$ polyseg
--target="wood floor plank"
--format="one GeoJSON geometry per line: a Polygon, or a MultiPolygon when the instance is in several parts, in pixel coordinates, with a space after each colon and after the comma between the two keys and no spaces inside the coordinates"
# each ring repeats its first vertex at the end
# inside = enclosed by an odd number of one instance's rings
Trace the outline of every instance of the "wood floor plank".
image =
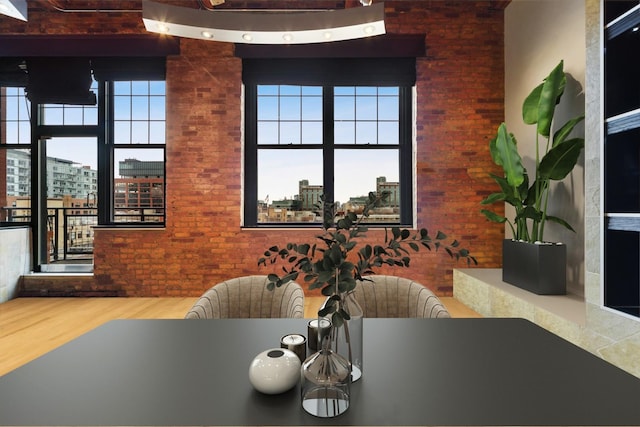
{"type": "Polygon", "coordinates": [[[113,319],[156,318],[182,318],[198,298],[19,298],[0,304],[0,376],[83,334],[113,319]]]}
{"type": "MultiPolygon", "coordinates": [[[[4,374],[111,320],[122,319],[182,318],[198,298],[192,297],[184,298],[19,298],[0,304],[0,376],[4,374]]],[[[479,315],[453,298],[440,298],[454,317],[481,317],[479,315]]],[[[317,316],[317,311],[325,297],[305,297],[305,318],[313,318],[317,316]]]]}

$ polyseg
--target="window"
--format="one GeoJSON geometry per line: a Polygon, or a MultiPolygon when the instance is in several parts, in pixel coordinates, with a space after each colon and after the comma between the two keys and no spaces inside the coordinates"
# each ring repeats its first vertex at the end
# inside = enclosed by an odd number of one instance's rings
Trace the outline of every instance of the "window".
{"type": "Polygon", "coordinates": [[[412,225],[412,86],[415,81],[415,61],[401,62],[398,75],[413,74],[413,78],[405,79],[394,74],[386,61],[354,60],[348,68],[343,60],[320,64],[313,61],[292,61],[279,65],[277,61],[257,63],[244,60],[245,104],[245,199],[244,226],[308,226],[322,223],[321,214],[314,209],[322,194],[338,204],[338,214],[349,211],[360,212],[370,191],[379,194],[384,191],[390,194],[384,205],[374,211],[366,221],[371,224],[387,225],[392,224],[412,225]],[[360,80],[357,70],[370,65],[380,73],[360,80]]]}
{"type": "MultiPolygon", "coordinates": [[[[56,104],[42,104],[37,112],[35,141],[43,134],[47,161],[42,167],[47,169],[45,186],[48,198],[61,198],[66,195],[99,209],[100,224],[118,224],[122,223],[157,224],[164,222],[165,102],[165,81],[119,81],[93,82],[91,89],[102,94],[97,100],[114,108],[102,117],[98,117],[99,106],[56,104]],[[101,169],[100,174],[104,179],[102,203],[97,202],[100,157],[103,164],[114,164],[108,169],[101,169]],[[137,187],[135,195],[118,204],[122,184],[137,187]],[[101,127],[113,129],[110,140],[103,144],[96,144],[101,127]],[[114,194],[115,203],[110,205],[109,193],[114,194]],[[111,99],[106,103],[105,94],[111,94],[111,99]]],[[[24,88],[2,87],[0,94],[0,167],[4,166],[5,179],[0,192],[0,222],[28,221],[30,216],[32,171],[30,154],[32,146],[30,111],[31,106],[24,88]],[[21,216],[13,214],[20,207],[21,216]]]]}
{"type": "Polygon", "coordinates": [[[114,223],[164,223],[165,157],[165,124],[166,120],[165,109],[166,90],[164,81],[117,81],[113,83],[114,103],[114,134],[112,143],[114,163],[113,176],[113,187],[114,201],[112,215],[114,223]]]}
{"type": "Polygon", "coordinates": [[[30,222],[31,190],[31,128],[29,112],[30,104],[26,97],[24,88],[16,87],[0,87],[0,167],[3,171],[4,180],[0,180],[0,224],[12,224],[18,222],[30,222]]]}

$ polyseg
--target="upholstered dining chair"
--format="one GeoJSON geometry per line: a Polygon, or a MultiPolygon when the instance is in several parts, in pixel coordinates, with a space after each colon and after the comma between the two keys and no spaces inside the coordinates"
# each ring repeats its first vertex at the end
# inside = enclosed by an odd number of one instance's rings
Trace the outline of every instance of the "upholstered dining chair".
{"type": "Polygon", "coordinates": [[[406,278],[384,275],[370,275],[363,281],[358,281],[354,293],[356,299],[363,309],[364,317],[393,318],[449,318],[450,314],[440,300],[432,291],[421,284],[406,278]]]}
{"type": "Polygon", "coordinates": [[[253,275],[234,278],[214,285],[204,293],[186,314],[185,319],[245,318],[304,318],[304,292],[300,285],[293,281],[276,288],[272,291],[267,289],[267,275],[253,275]]]}

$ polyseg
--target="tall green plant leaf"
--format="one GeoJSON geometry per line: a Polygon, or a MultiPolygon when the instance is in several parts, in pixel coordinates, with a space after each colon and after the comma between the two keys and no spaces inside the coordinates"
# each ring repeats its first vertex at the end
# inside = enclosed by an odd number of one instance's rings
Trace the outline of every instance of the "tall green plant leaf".
{"type": "Polygon", "coordinates": [[[537,132],[544,137],[550,137],[550,130],[554,115],[556,105],[564,89],[566,82],[566,78],[563,69],[563,61],[559,61],[561,62],[555,67],[544,81],[538,105],[538,111],[537,132]]]}
{"type": "Polygon", "coordinates": [[[555,146],[564,142],[566,138],[572,131],[577,124],[578,124],[584,119],[584,115],[580,116],[570,120],[557,131],[554,134],[552,146],[556,147],[555,146]]]}
{"type": "Polygon", "coordinates": [[[558,217],[547,215],[546,218],[547,220],[561,225],[573,232],[575,232],[571,225],[564,220],[558,217]]]}
{"type": "Polygon", "coordinates": [[[499,223],[503,223],[507,221],[507,218],[503,216],[497,214],[491,211],[482,208],[481,213],[484,214],[487,219],[493,222],[499,223]]]}
{"type": "Polygon", "coordinates": [[[563,143],[551,149],[540,162],[539,171],[539,175],[542,179],[561,180],[565,178],[572,170],[575,166],[578,160],[584,145],[584,140],[581,138],[576,138],[567,140],[563,143]]]}
{"type": "Polygon", "coordinates": [[[541,83],[531,91],[531,92],[525,99],[522,110],[523,120],[525,124],[536,124],[538,121],[538,106],[540,98],[541,93],[543,88],[543,83],[541,83]]]}
{"type": "Polygon", "coordinates": [[[503,122],[499,128],[495,143],[490,149],[496,150],[492,154],[497,163],[502,166],[508,183],[513,187],[517,187],[524,181],[524,169],[521,158],[517,150],[517,146],[512,136],[507,131],[506,126],[503,122]]]}

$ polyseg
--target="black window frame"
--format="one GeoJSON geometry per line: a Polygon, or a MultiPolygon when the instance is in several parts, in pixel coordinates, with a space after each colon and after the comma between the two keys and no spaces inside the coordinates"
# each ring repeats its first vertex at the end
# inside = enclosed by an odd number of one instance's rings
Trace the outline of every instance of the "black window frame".
{"type": "MultiPolygon", "coordinates": [[[[166,73],[164,57],[135,58],[110,57],[108,58],[95,58],[91,61],[93,76],[97,84],[96,102],[97,110],[97,123],[76,125],[58,124],[53,125],[43,124],[40,115],[46,102],[42,104],[30,100],[30,144],[2,144],[1,149],[20,148],[30,149],[32,161],[31,166],[31,212],[38,212],[38,203],[46,203],[46,193],[43,200],[38,200],[38,189],[43,179],[40,165],[46,161],[34,162],[41,155],[40,140],[50,137],[95,137],[97,142],[98,198],[98,227],[134,228],[163,228],[166,223],[166,141],[161,144],[119,144],[114,141],[114,118],[113,86],[116,81],[161,81],[165,83],[165,108],[166,106],[166,73]],[[114,219],[115,215],[114,193],[115,187],[114,153],[117,148],[154,149],[162,149],[164,167],[162,221],[139,221],[119,222],[114,219]]],[[[4,83],[3,87],[25,87],[25,81],[4,83]]],[[[36,216],[32,214],[30,223],[31,227],[42,228],[36,216]]],[[[12,223],[1,223],[0,226],[16,226],[12,223]]],[[[59,63],[52,58],[53,63],[59,63]]]]}
{"type": "MultiPolygon", "coordinates": [[[[414,174],[413,153],[413,97],[416,75],[416,58],[369,58],[267,59],[244,58],[243,63],[244,107],[245,132],[244,137],[244,193],[243,228],[297,228],[322,227],[322,222],[258,222],[258,149],[274,149],[276,147],[257,143],[258,85],[300,85],[321,86],[323,94],[323,190],[328,201],[333,201],[334,188],[334,151],[342,149],[397,149],[400,187],[400,217],[397,223],[370,223],[369,227],[401,226],[412,227],[414,221],[413,178],[414,174]],[[378,144],[372,147],[364,145],[338,144],[334,142],[333,116],[334,88],[339,86],[360,87],[397,87],[399,91],[399,144],[378,144]]],[[[319,147],[304,144],[277,148],[283,149],[306,149],[319,147]]]]}

